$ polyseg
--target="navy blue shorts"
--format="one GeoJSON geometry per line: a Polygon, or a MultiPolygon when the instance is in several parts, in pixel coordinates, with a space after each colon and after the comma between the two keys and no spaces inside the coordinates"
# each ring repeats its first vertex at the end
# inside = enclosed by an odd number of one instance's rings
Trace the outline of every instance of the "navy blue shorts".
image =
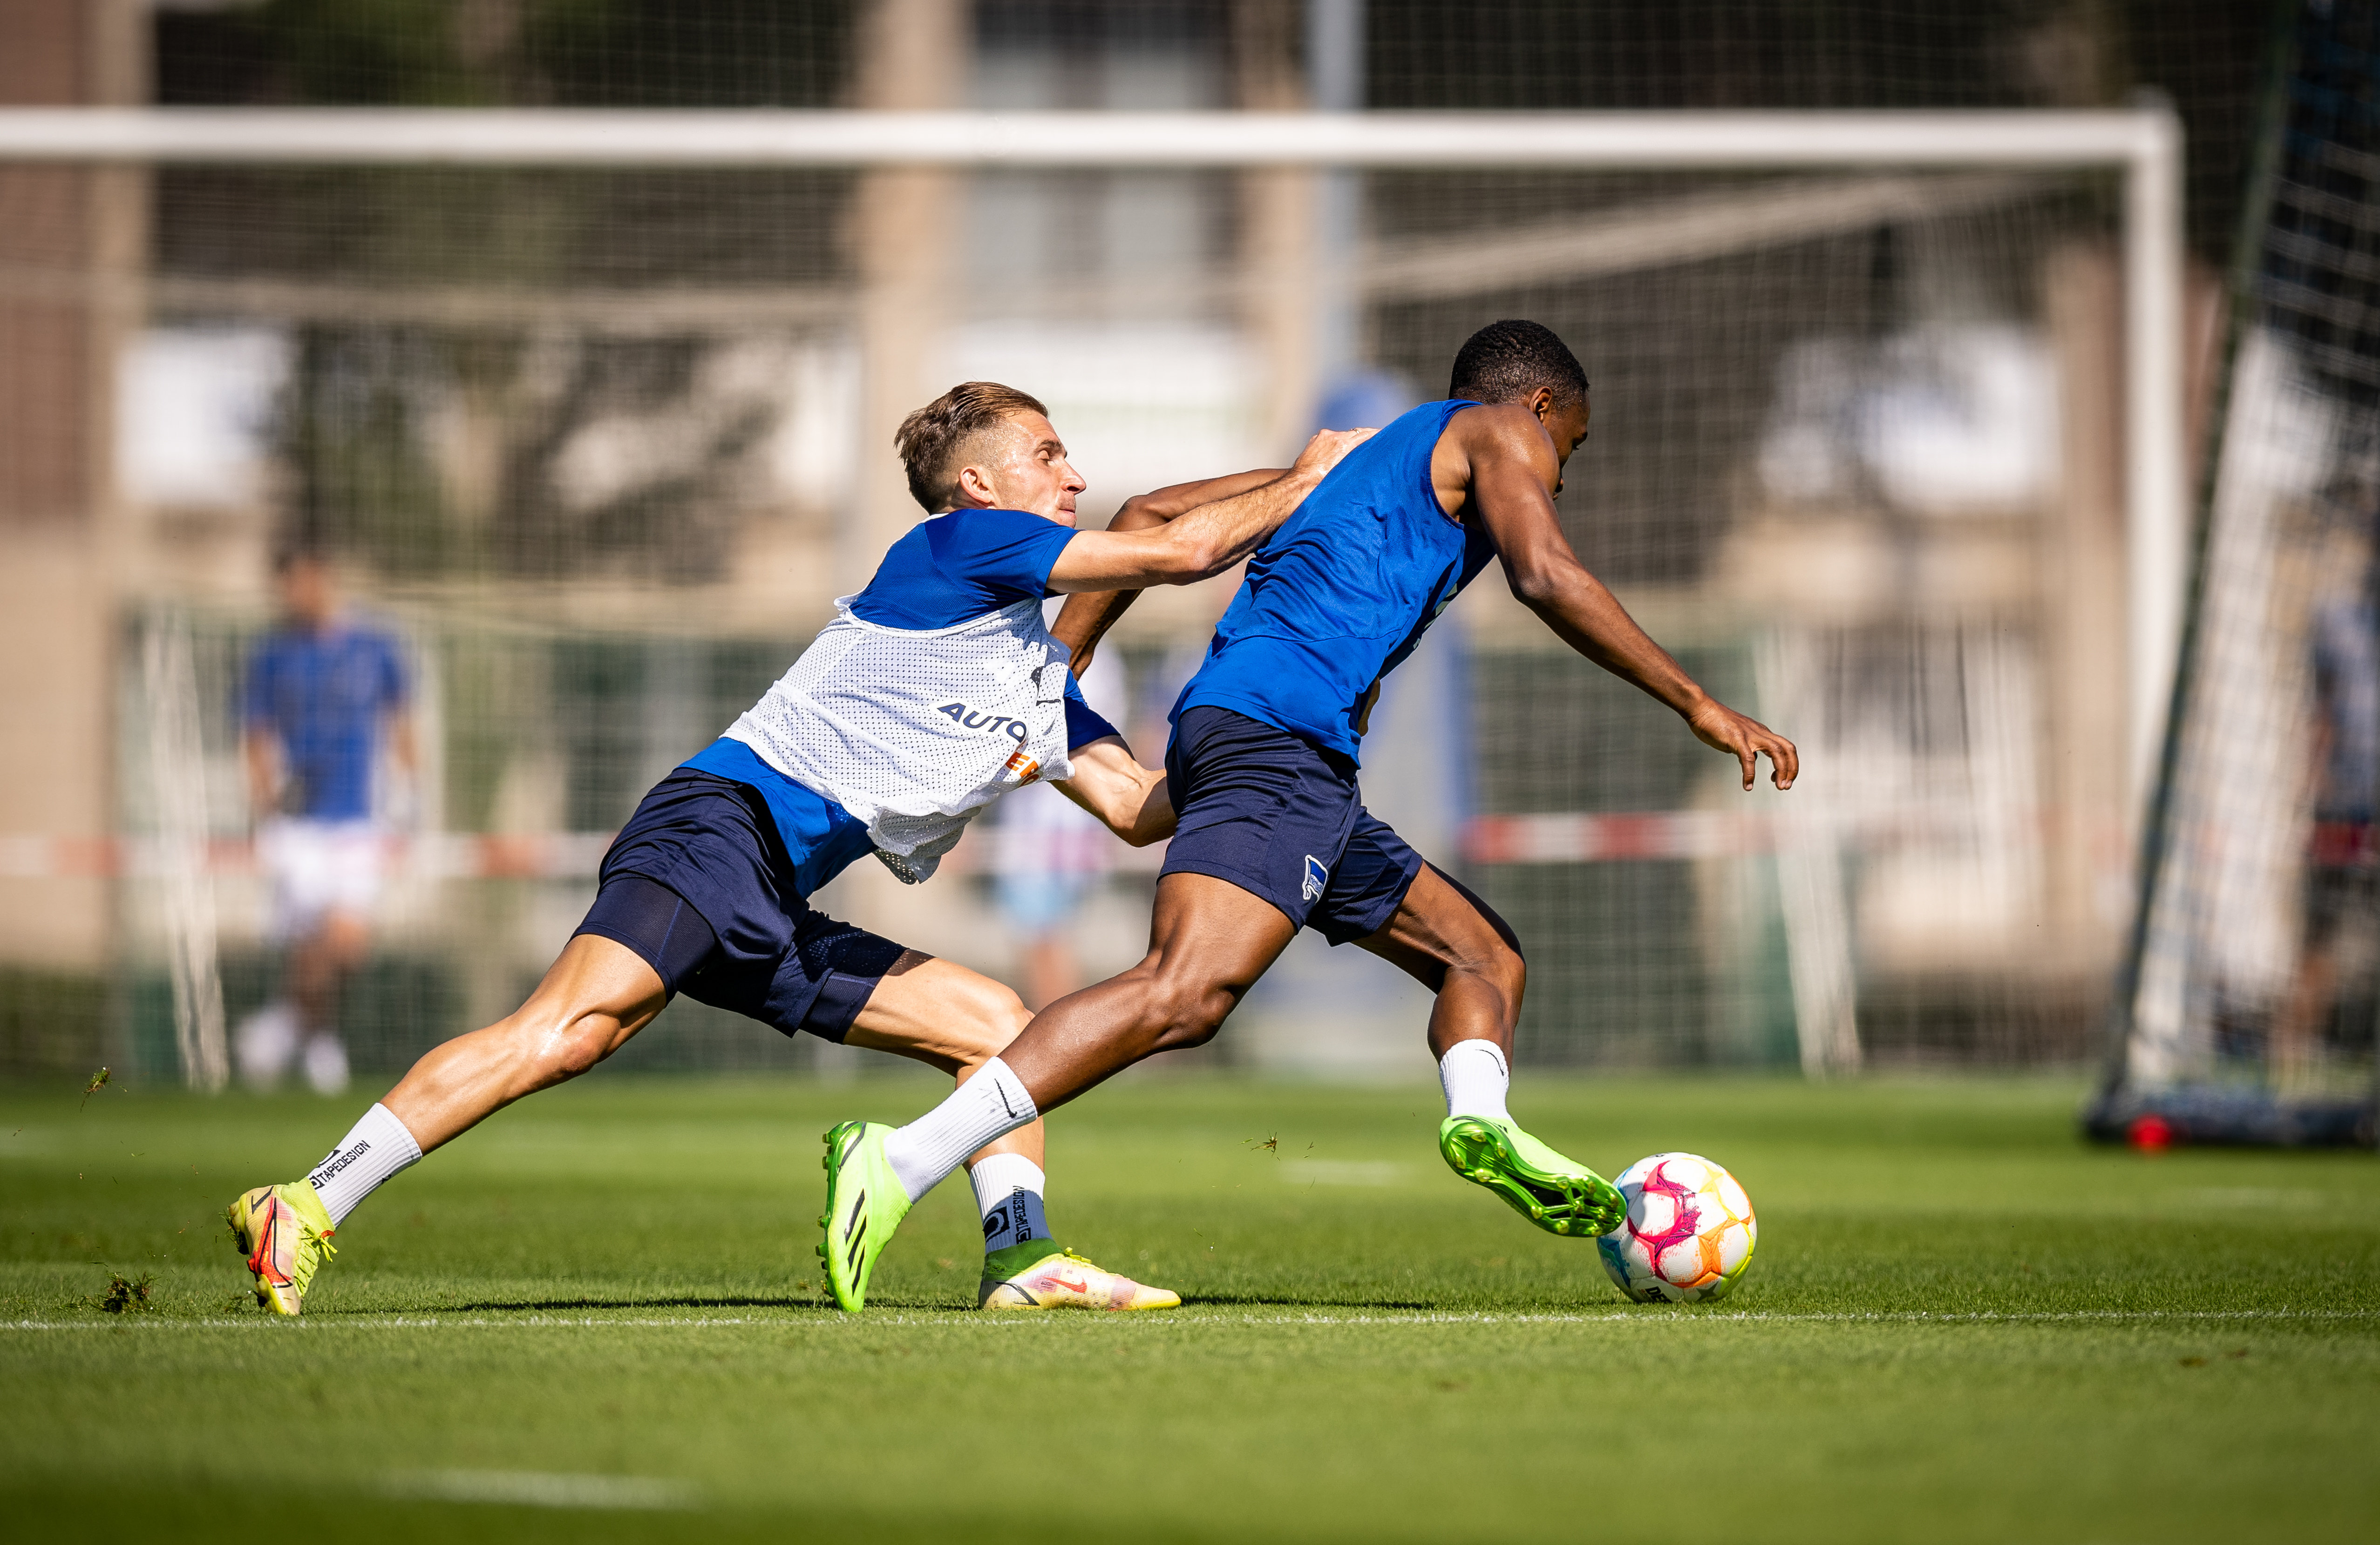
{"type": "Polygon", "coordinates": [[[649,792],[605,854],[598,898],[579,930],[621,942],[652,965],[668,992],[748,1016],[790,1035],[802,1030],[840,1043],[881,978],[905,953],[903,946],[812,910],[795,884],[793,861],[759,791],[710,774],[680,768],[649,792]]]}
{"type": "Polygon", "coordinates": [[[1312,926],[1335,946],[1368,937],[1389,923],[1416,876],[1423,861],[1394,831],[1362,807],[1354,762],[1294,734],[1225,708],[1201,705],[1181,714],[1166,757],[1169,789],[1179,816],[1160,875],[1194,872],[1223,879],[1273,904],[1299,926],[1312,926]]]}

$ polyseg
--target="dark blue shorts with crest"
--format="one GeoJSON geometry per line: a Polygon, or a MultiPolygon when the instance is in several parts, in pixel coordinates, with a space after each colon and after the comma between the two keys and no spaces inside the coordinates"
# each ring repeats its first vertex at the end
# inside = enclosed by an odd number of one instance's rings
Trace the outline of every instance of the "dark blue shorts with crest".
{"type": "Polygon", "coordinates": [[[1378,932],[1395,912],[1424,862],[1390,827],[1362,807],[1354,762],[1294,734],[1228,709],[1200,705],[1181,714],[1166,758],[1170,792],[1180,815],[1160,874],[1195,873],[1227,880],[1274,905],[1298,925],[1314,927],[1336,947],[1378,932]]]}

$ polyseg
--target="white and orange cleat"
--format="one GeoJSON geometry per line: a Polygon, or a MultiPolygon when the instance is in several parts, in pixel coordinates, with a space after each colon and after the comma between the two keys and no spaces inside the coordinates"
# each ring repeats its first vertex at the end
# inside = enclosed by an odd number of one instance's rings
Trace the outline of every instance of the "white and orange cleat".
{"type": "Polygon", "coordinates": [[[336,1252],[329,1238],[336,1230],[310,1180],[303,1180],[250,1189],[226,1210],[234,1242],[246,1257],[259,1305],[281,1316],[300,1315],[304,1297],[320,1267],[336,1252]]]}
{"type": "Polygon", "coordinates": [[[978,1293],[978,1308],[987,1310],[1025,1310],[1075,1308],[1111,1311],[1160,1310],[1179,1307],[1182,1299],[1171,1290],[1148,1286],[1105,1270],[1071,1250],[1052,1249],[1050,1241],[1042,1238],[987,1254],[978,1293]]]}

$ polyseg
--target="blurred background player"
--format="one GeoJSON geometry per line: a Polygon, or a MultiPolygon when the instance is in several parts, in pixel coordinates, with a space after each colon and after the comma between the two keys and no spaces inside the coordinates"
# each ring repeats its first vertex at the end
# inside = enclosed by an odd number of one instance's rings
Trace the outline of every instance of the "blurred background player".
{"type": "MultiPolygon", "coordinates": [[[[1114,867],[1115,849],[1100,821],[1053,788],[1028,787],[1003,800],[997,809],[993,835],[992,892],[1001,915],[1020,942],[1021,997],[1033,1012],[1086,984],[1075,934],[1085,907],[1114,867]]],[[[1125,700],[1123,673],[1111,653],[1099,655],[1079,678],[1086,700],[1112,706],[1125,700]]]]}
{"type": "Polygon", "coordinates": [[[2375,797],[2380,791],[2380,488],[2368,479],[2350,479],[2324,504],[2336,525],[2339,561],[2328,566],[2313,604],[2310,634],[2314,715],[2312,722],[2313,826],[2303,887],[2302,947],[2290,993],[2273,1028],[2273,1080],[2282,1094],[2305,1092],[2320,1077],[2324,1039],[2339,994],[2344,955],[2357,943],[2366,951],[2375,893],[2380,893],[2380,843],[2374,840],[2375,797]]]}
{"type": "Polygon", "coordinates": [[[276,1084],[298,1057],[310,1086],[325,1096],[345,1091],[349,1063],[338,1025],[342,988],[369,951],[389,830],[375,815],[400,807],[410,793],[418,758],[403,650],[395,637],[343,615],[331,566],[319,552],[293,548],[276,562],[282,613],[278,625],[258,642],[247,663],[237,704],[258,858],[273,886],[273,934],[283,949],[280,996],[238,1026],[235,1050],[242,1080],[260,1089],[276,1084]],[[398,775],[395,788],[375,788],[383,751],[398,775]]]}

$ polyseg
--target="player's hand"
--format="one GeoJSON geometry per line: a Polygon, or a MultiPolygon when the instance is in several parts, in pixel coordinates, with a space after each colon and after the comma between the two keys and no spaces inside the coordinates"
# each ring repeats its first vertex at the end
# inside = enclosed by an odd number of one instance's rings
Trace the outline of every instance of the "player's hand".
{"type": "Polygon", "coordinates": [[[1293,475],[1318,480],[1349,453],[1378,431],[1369,428],[1351,430],[1322,430],[1314,435],[1296,459],[1292,470],[1293,475]]]}
{"type": "Polygon", "coordinates": [[[1706,698],[1685,717],[1694,734],[1711,747],[1736,755],[1742,768],[1742,788],[1748,791],[1755,785],[1758,757],[1767,754],[1772,764],[1772,781],[1779,790],[1791,789],[1798,774],[1798,751],[1792,742],[1757,721],[1727,707],[1714,699],[1706,698]]]}

